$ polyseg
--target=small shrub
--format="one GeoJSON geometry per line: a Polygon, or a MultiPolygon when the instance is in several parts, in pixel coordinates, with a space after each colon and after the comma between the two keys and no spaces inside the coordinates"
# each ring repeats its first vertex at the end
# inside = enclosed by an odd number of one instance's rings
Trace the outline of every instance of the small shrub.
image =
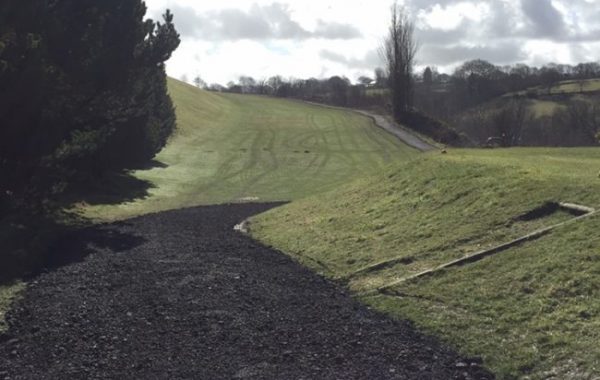
{"type": "Polygon", "coordinates": [[[408,127],[433,139],[443,144],[455,146],[471,146],[472,143],[467,136],[456,131],[447,124],[424,113],[414,109],[405,113],[400,121],[408,127]]]}

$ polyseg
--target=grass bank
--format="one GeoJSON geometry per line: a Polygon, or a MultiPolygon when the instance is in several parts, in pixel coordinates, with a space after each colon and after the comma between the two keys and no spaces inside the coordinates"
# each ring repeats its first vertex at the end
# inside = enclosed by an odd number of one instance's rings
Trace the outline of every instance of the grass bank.
{"type": "MultiPolygon", "coordinates": [[[[368,291],[446,262],[523,235],[540,227],[566,220],[572,216],[559,212],[534,218],[519,218],[548,202],[574,202],[598,208],[600,204],[600,149],[574,149],[451,150],[447,155],[429,154],[406,163],[393,165],[381,174],[362,179],[336,191],[307,198],[256,217],[250,226],[255,237],[288,253],[315,270],[345,283],[356,292],[368,291]]],[[[502,378],[591,378],[600,374],[600,349],[596,344],[600,337],[600,240],[597,233],[600,226],[600,217],[596,216],[560,228],[541,238],[466,266],[447,269],[435,275],[395,285],[387,294],[364,297],[364,301],[399,318],[410,318],[419,326],[443,338],[469,355],[481,355],[485,363],[502,378]]]]}
{"type": "Polygon", "coordinates": [[[157,157],[154,168],[132,172],[133,176],[148,186],[145,196],[125,202],[102,202],[82,208],[86,216],[102,220],[114,220],[145,213],[190,206],[254,200],[259,201],[291,200],[332,189],[353,178],[379,170],[387,163],[406,160],[417,153],[378,128],[374,128],[370,119],[349,111],[329,109],[288,100],[257,96],[210,93],[175,80],[169,80],[169,90],[175,104],[179,128],[167,146],[157,157]]]}

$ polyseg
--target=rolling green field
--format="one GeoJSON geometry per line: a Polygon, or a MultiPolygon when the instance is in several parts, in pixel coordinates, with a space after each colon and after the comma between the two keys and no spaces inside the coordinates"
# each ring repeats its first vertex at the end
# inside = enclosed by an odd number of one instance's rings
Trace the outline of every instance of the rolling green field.
{"type": "Polygon", "coordinates": [[[484,146],[488,137],[498,134],[497,125],[500,115],[517,114],[513,113],[523,105],[524,109],[520,131],[520,145],[527,146],[547,145],[554,146],[586,146],[595,145],[595,140],[584,132],[586,123],[593,124],[593,116],[600,104],[600,79],[561,82],[552,88],[550,93],[547,88],[539,87],[533,87],[524,91],[509,93],[490,100],[475,107],[464,110],[453,117],[452,122],[454,127],[470,136],[479,146],[484,146]],[[582,115],[579,119],[574,115],[582,115]]]}
{"type": "Polygon", "coordinates": [[[557,85],[551,87],[549,92],[547,87],[540,86],[532,88],[525,91],[519,93],[523,95],[531,91],[535,92],[539,95],[551,95],[566,94],[581,93],[596,92],[600,91],[600,79],[588,79],[586,80],[571,80],[559,82],[557,85]]]}
{"type": "Polygon", "coordinates": [[[537,86],[529,88],[528,89],[516,92],[512,92],[502,95],[502,97],[514,97],[515,95],[524,96],[530,94],[534,94],[538,96],[560,95],[577,94],[577,93],[582,94],[600,92],[600,79],[587,79],[583,80],[569,80],[558,82],[549,89],[547,86],[537,86]]]}
{"type": "Polygon", "coordinates": [[[552,117],[557,110],[562,109],[566,109],[566,105],[560,103],[560,102],[548,100],[530,100],[528,106],[534,118],[552,117]]]}
{"type": "Polygon", "coordinates": [[[390,93],[389,89],[375,88],[368,88],[366,91],[366,95],[369,96],[388,96],[391,94],[390,93]]]}
{"type": "MultiPolygon", "coordinates": [[[[423,270],[526,234],[538,228],[566,220],[572,216],[560,212],[531,220],[518,218],[548,202],[573,202],[600,208],[600,149],[572,149],[451,150],[447,155],[431,153],[405,163],[393,165],[383,173],[362,179],[335,191],[303,199],[253,218],[250,231],[256,238],[285,252],[311,268],[343,283],[359,294],[399,280],[423,270]]],[[[599,214],[559,228],[545,236],[472,264],[444,270],[432,276],[401,283],[384,294],[364,295],[362,300],[395,317],[412,319],[419,326],[444,339],[468,355],[481,356],[486,364],[502,379],[528,377],[534,379],[574,379],[597,378],[600,374],[600,269],[600,219],[599,214]]]]}
{"type": "Polygon", "coordinates": [[[169,79],[169,90],[175,104],[179,128],[167,146],[156,158],[160,164],[153,168],[134,172],[135,178],[147,182],[150,187],[147,196],[123,203],[87,205],[83,207],[84,215],[99,220],[114,220],[156,211],[199,205],[249,201],[286,201],[329,190],[353,178],[377,171],[387,163],[405,160],[415,155],[415,151],[373,125],[371,120],[350,111],[334,110],[293,101],[257,96],[210,93],[178,81],[169,79]]]}
{"type": "Polygon", "coordinates": [[[548,116],[552,116],[556,110],[567,108],[565,99],[560,98],[560,96],[567,95],[583,101],[598,102],[591,95],[600,91],[600,79],[579,80],[563,81],[552,87],[549,92],[547,88],[541,87],[536,87],[516,93],[505,94],[501,99],[509,98],[517,94],[523,96],[529,93],[534,93],[539,96],[550,97],[552,98],[536,99],[530,100],[528,106],[531,111],[533,116],[537,118],[548,116]]]}

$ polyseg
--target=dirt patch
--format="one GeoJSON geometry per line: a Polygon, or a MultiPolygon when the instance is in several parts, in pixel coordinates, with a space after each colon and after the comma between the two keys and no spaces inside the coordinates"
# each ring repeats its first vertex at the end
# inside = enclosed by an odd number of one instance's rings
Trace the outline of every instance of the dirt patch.
{"type": "Polygon", "coordinates": [[[435,340],[416,331],[409,323],[392,320],[367,308],[356,301],[343,289],[314,274],[282,254],[266,247],[233,230],[234,225],[254,214],[267,210],[274,205],[240,204],[196,208],[154,214],[102,227],[91,234],[82,232],[63,241],[55,255],[65,258],[55,269],[41,275],[27,287],[23,298],[8,315],[9,332],[0,339],[0,379],[67,378],[278,379],[487,379],[493,377],[480,367],[480,359],[465,360],[435,340]],[[96,234],[110,235],[110,245],[96,234]]]}
{"type": "Polygon", "coordinates": [[[546,202],[541,206],[534,209],[515,218],[516,221],[529,221],[543,218],[549,216],[558,211],[560,207],[559,203],[555,202],[546,202]]]}

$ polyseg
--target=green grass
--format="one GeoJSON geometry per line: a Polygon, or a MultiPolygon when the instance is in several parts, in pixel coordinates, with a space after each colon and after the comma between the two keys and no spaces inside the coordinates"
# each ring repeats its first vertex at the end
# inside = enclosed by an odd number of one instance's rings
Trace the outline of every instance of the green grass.
{"type": "Polygon", "coordinates": [[[528,93],[534,93],[541,96],[553,95],[598,92],[600,91],[600,79],[588,79],[584,80],[569,80],[560,82],[553,86],[549,92],[547,86],[535,86],[522,91],[505,94],[503,97],[511,97],[515,95],[525,95],[528,93]]]}
{"type": "Polygon", "coordinates": [[[84,207],[85,215],[99,220],[113,220],[151,212],[197,205],[233,202],[248,200],[266,201],[291,200],[332,189],[352,178],[376,171],[389,162],[403,161],[417,153],[372,124],[372,120],[352,112],[329,109],[293,101],[257,96],[209,93],[175,80],[169,80],[169,90],[176,106],[179,130],[156,159],[167,166],[133,172],[135,177],[150,184],[149,196],[114,205],[107,204],[84,207]]]}
{"type": "MultiPolygon", "coordinates": [[[[600,91],[600,79],[588,79],[590,80],[574,81],[565,81],[561,82],[557,85],[552,87],[551,94],[570,94],[574,93],[587,92],[596,92],[600,91]]],[[[548,93],[547,89],[540,88],[538,91],[541,94],[546,94],[548,93]]]]}
{"type": "Polygon", "coordinates": [[[366,91],[366,95],[369,96],[389,96],[390,94],[390,90],[385,88],[368,88],[366,91]]]}
{"type": "Polygon", "coordinates": [[[600,79],[590,79],[581,81],[575,80],[563,81],[552,87],[549,93],[547,87],[540,86],[534,87],[527,90],[514,93],[506,94],[492,101],[490,104],[502,105],[507,99],[516,95],[525,95],[532,92],[544,98],[541,99],[534,99],[528,100],[528,108],[534,118],[548,117],[552,117],[556,111],[566,108],[567,101],[562,97],[556,95],[566,95],[581,100],[595,103],[598,101],[593,97],[594,93],[600,92],[600,79]]]}
{"type": "Polygon", "coordinates": [[[552,117],[557,110],[561,108],[565,110],[566,106],[558,102],[547,100],[532,100],[528,106],[534,118],[548,117],[552,117]]]}
{"type": "Polygon", "coordinates": [[[6,331],[5,314],[8,309],[13,301],[17,296],[20,291],[24,289],[24,284],[21,282],[17,282],[10,284],[0,285],[0,334],[6,331]]]}
{"type": "MultiPolygon", "coordinates": [[[[560,213],[526,223],[515,218],[549,201],[575,202],[598,208],[600,204],[600,149],[571,149],[452,150],[448,155],[428,154],[406,163],[393,165],[383,173],[362,179],[334,192],[317,195],[268,212],[253,219],[251,230],[255,237],[288,253],[303,263],[330,277],[340,279],[356,292],[367,291],[489,246],[498,244],[570,217],[560,213]],[[364,267],[392,259],[389,265],[371,271],[355,273],[364,267]]],[[[392,291],[403,296],[367,296],[364,301],[397,317],[413,319],[418,326],[440,336],[467,354],[483,356],[486,364],[502,378],[529,376],[533,378],[578,378],[600,374],[600,275],[600,217],[596,216],[560,228],[546,236],[473,264],[443,271],[437,275],[395,286],[392,291]]]]}

